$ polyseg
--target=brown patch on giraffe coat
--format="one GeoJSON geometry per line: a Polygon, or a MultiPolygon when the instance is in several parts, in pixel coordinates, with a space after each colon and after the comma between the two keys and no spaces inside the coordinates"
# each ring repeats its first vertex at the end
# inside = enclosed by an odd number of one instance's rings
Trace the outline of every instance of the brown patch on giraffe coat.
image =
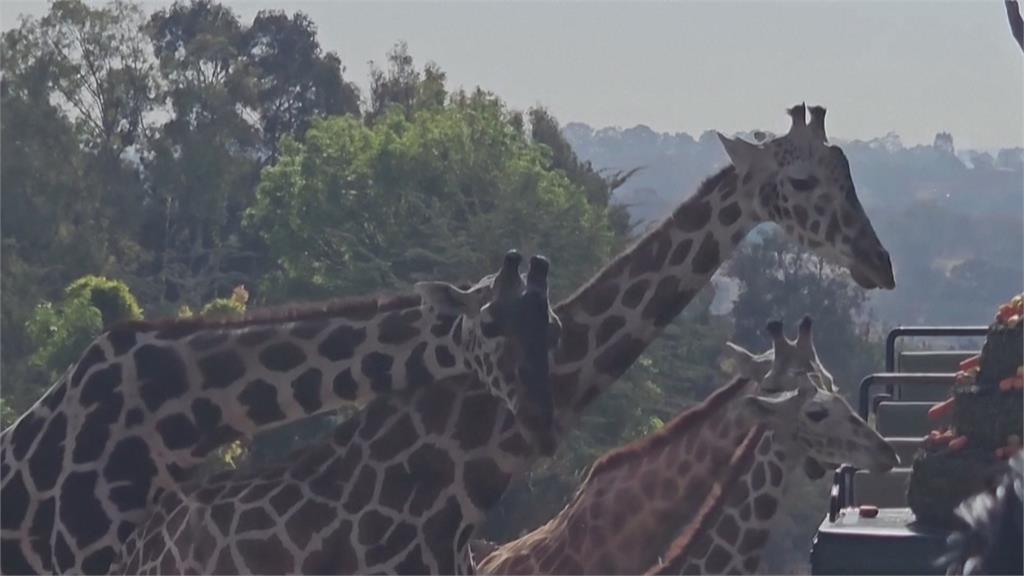
{"type": "Polygon", "coordinates": [[[693,242],[693,238],[684,238],[678,242],[670,257],[669,263],[673,266],[678,266],[684,263],[686,259],[689,255],[692,248],[693,242]]]}
{"type": "Polygon", "coordinates": [[[371,389],[379,393],[390,392],[392,385],[392,378],[391,371],[394,359],[389,355],[378,352],[370,352],[363,357],[361,363],[361,369],[363,374],[370,382],[371,389]]]}
{"type": "Polygon", "coordinates": [[[691,269],[695,275],[705,275],[710,273],[716,269],[720,262],[720,255],[718,242],[713,233],[709,231],[704,236],[691,263],[691,269]]]}
{"type": "Polygon", "coordinates": [[[305,352],[297,345],[290,341],[282,341],[265,347],[259,354],[259,359],[262,365],[268,369],[275,372],[287,372],[299,366],[307,360],[305,352]]]}
{"type": "Polygon", "coordinates": [[[608,340],[625,325],[625,319],[617,315],[613,315],[605,318],[601,323],[596,334],[596,341],[595,343],[597,347],[603,347],[608,340]]]}
{"type": "Polygon", "coordinates": [[[335,375],[332,385],[332,390],[337,397],[349,400],[355,400],[358,395],[358,391],[359,387],[353,376],[350,368],[347,368],[335,375]]]}
{"type": "Polygon", "coordinates": [[[753,504],[755,516],[761,520],[767,520],[773,517],[778,508],[778,502],[776,498],[768,494],[760,494],[754,498],[753,504]]]}
{"type": "Polygon", "coordinates": [[[630,309],[634,309],[638,306],[645,296],[650,285],[650,281],[642,278],[632,283],[623,294],[621,300],[623,306],[630,309]]]}
{"type": "Polygon", "coordinates": [[[661,229],[656,229],[641,240],[633,252],[629,272],[629,280],[660,270],[668,257],[672,245],[671,238],[667,230],[661,229]]]}
{"type": "Polygon", "coordinates": [[[705,567],[708,574],[720,574],[729,563],[731,556],[728,550],[716,543],[708,554],[705,567]]]}
{"type": "Polygon", "coordinates": [[[291,554],[276,535],[272,535],[268,538],[252,539],[242,539],[236,542],[235,546],[251,573],[266,574],[286,574],[294,571],[294,559],[291,554]]]}
{"type": "Polygon", "coordinates": [[[494,461],[488,458],[476,458],[466,462],[463,472],[466,490],[471,501],[481,510],[488,510],[498,502],[505,491],[511,478],[509,474],[502,471],[494,461]]]}
{"type": "Polygon", "coordinates": [[[706,227],[710,221],[712,214],[712,208],[709,202],[703,199],[694,197],[690,200],[682,204],[673,217],[676,227],[685,232],[695,232],[706,227]]]}
{"type": "Polygon", "coordinates": [[[733,546],[737,545],[740,534],[740,527],[733,515],[728,513],[724,513],[718,523],[717,532],[718,536],[728,544],[733,546]]]}
{"type": "Polygon", "coordinates": [[[612,282],[606,282],[597,285],[586,292],[583,299],[579,304],[585,313],[593,317],[599,316],[605,313],[614,303],[620,292],[618,283],[612,282]]]}
{"type": "Polygon", "coordinates": [[[378,325],[378,341],[384,344],[401,344],[410,340],[419,334],[419,329],[416,324],[422,318],[422,314],[418,308],[388,313],[381,319],[378,325]]]}
{"type": "Polygon", "coordinates": [[[455,426],[453,437],[458,441],[462,449],[467,451],[486,445],[492,434],[497,415],[497,406],[485,395],[480,394],[464,397],[462,404],[455,426]]]}
{"type": "Polygon", "coordinates": [[[742,211],[737,202],[733,202],[726,205],[719,210],[718,219],[721,224],[727,227],[733,225],[739,219],[742,214],[742,211]]]}
{"type": "Polygon", "coordinates": [[[751,573],[756,573],[758,569],[760,560],[760,556],[754,555],[756,556],[751,556],[744,559],[743,564],[744,569],[751,573]]]}
{"type": "Polygon", "coordinates": [[[317,412],[322,406],[321,396],[322,372],[317,368],[309,368],[292,381],[291,385],[294,397],[296,401],[303,409],[306,414],[311,414],[317,412]]]}
{"type": "Polygon", "coordinates": [[[320,343],[318,347],[319,354],[328,360],[334,362],[351,359],[357,347],[365,341],[367,330],[363,327],[358,327],[342,324],[333,329],[320,343]]]}
{"type": "Polygon", "coordinates": [[[416,400],[416,409],[425,432],[429,434],[442,434],[447,426],[455,400],[455,394],[444,386],[432,387],[430,393],[419,394],[416,400]]]}

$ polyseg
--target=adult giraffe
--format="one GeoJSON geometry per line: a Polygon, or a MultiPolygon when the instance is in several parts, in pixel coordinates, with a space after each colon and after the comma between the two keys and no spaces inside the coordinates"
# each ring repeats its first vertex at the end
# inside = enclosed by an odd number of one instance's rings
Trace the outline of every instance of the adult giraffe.
{"type": "MultiPolygon", "coordinates": [[[[844,264],[864,288],[894,287],[891,264],[857,198],[843,151],[825,142],[823,108],[811,108],[811,124],[806,123],[806,109],[801,105],[789,110],[793,123],[789,134],[758,145],[721,137],[732,163],[710,178],[664,222],[656,227],[555,309],[564,329],[553,357],[552,378],[558,433],[567,433],[583,410],[633,363],[639,354],[710,280],[713,273],[757,224],[774,221],[801,243],[844,264]]],[[[302,571],[307,560],[315,572],[459,572],[468,568],[467,544],[486,512],[498,502],[513,477],[528,470],[538,455],[515,428],[515,416],[481,389],[456,380],[444,380],[405,396],[382,397],[336,431],[348,446],[325,447],[300,474],[306,478],[335,478],[327,497],[313,498],[305,491],[302,505],[287,499],[270,512],[259,487],[247,503],[287,522],[308,502],[308,514],[321,520],[292,524],[301,545],[282,541],[274,550],[275,567],[291,563],[291,571],[302,571]],[[324,525],[322,520],[338,509],[340,501],[343,512],[324,525]],[[428,474],[412,474],[430,462],[428,474]],[[345,473],[336,468],[345,460],[345,473]]],[[[205,507],[222,495],[211,488],[208,502],[191,488],[167,497],[136,539],[141,558],[132,557],[123,565],[163,571],[159,563],[193,559],[189,550],[211,526],[201,524],[205,507]],[[195,532],[182,540],[156,537],[170,532],[163,525],[195,532]],[[189,525],[179,516],[188,514],[200,525],[189,525]],[[200,511],[194,516],[177,510],[188,507],[200,511]]],[[[237,550],[235,543],[261,534],[258,528],[243,536],[233,519],[219,541],[237,550]]],[[[261,482],[237,478],[233,490],[245,490],[261,482]]],[[[219,559],[220,550],[205,551],[202,566],[219,559]]],[[[230,553],[236,568],[249,566],[249,560],[230,553]]]]}
{"type": "MultiPolygon", "coordinates": [[[[894,450],[835,393],[822,383],[829,380],[813,349],[810,317],[804,317],[796,343],[784,338],[781,321],[769,323],[767,330],[773,339],[772,364],[762,382],[739,377],[697,406],[685,410],[657,432],[608,453],[596,463],[570,502],[550,522],[515,540],[496,548],[477,565],[479,574],[637,574],[668,557],[673,539],[703,518],[698,512],[719,500],[723,478],[731,478],[740,467],[755,490],[746,496],[753,501],[735,517],[734,528],[754,525],[748,540],[759,544],[748,551],[759,554],[768,534],[763,525],[776,516],[787,484],[786,480],[806,457],[832,462],[848,462],[877,471],[887,471],[897,462],[894,450]],[[772,459],[751,472],[751,468],[729,463],[736,451],[757,448],[757,460],[772,459]]],[[[712,574],[728,566],[711,563],[712,574]]]]}
{"type": "Polygon", "coordinates": [[[155,324],[135,323],[116,327],[95,339],[83,356],[30,410],[0,436],[2,498],[1,573],[60,572],[106,573],[126,538],[164,491],[176,489],[211,450],[231,440],[335,407],[430,384],[452,376],[471,375],[512,412],[532,447],[541,453],[552,454],[555,440],[546,333],[556,337],[559,327],[548,305],[546,282],[548,262],[539,256],[531,259],[526,290],[519,272],[522,256],[510,250],[499,273],[487,276],[468,291],[440,282],[419,282],[414,295],[338,302],[306,310],[284,310],[230,321],[178,320],[155,324]]]}

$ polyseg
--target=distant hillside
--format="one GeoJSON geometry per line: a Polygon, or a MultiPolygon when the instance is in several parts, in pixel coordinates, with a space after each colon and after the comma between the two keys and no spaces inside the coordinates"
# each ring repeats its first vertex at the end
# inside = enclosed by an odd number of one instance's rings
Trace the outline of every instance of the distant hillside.
{"type": "MultiPolygon", "coordinates": [[[[897,277],[897,291],[873,294],[874,312],[891,324],[936,323],[966,323],[987,324],[992,310],[1009,296],[1021,291],[1024,278],[1024,148],[1005,149],[993,154],[968,150],[956,151],[951,134],[939,133],[931,146],[904,147],[895,133],[867,141],[834,140],[846,151],[860,198],[892,255],[897,277]]],[[[569,123],[562,132],[580,157],[600,169],[619,170],[643,167],[616,192],[615,201],[627,205],[633,218],[642,224],[662,219],[683,199],[695,191],[700,182],[728,161],[714,132],[708,131],[696,138],[686,133],[661,133],[642,125],[627,129],[611,128],[595,129],[580,123],[569,123]]],[[[722,309],[721,297],[715,308],[722,309]]]]}

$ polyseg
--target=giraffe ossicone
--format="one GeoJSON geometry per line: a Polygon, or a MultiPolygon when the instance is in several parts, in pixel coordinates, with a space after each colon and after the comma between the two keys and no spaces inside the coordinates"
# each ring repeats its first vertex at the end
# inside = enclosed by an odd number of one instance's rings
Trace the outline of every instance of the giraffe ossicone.
{"type": "Polygon", "coordinates": [[[559,322],[548,303],[548,260],[533,256],[525,280],[520,274],[522,256],[510,250],[500,270],[465,290],[444,282],[420,282],[411,295],[334,303],[309,309],[259,313],[238,320],[141,322],[115,326],[94,340],[78,362],[16,423],[1,433],[3,510],[2,573],[105,572],[130,533],[164,492],[176,489],[211,450],[237,438],[347,404],[364,404],[375,397],[431,386],[437,381],[465,375],[480,382],[516,416],[515,425],[538,454],[551,455],[558,438],[549,378],[549,350],[558,344],[559,322]]]}

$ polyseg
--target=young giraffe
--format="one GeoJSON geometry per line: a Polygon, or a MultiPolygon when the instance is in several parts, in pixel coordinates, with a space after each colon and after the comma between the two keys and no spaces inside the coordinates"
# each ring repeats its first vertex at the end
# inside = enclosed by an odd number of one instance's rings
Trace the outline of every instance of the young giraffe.
{"type": "MultiPolygon", "coordinates": [[[[763,419],[773,422],[770,426],[760,425],[752,430],[734,454],[727,471],[711,490],[711,494],[695,521],[673,542],[665,559],[654,564],[647,574],[757,574],[763,554],[777,531],[780,509],[792,498],[787,498],[794,461],[798,461],[805,455],[830,460],[836,455],[850,454],[859,449],[853,445],[875,432],[865,424],[856,430],[857,436],[825,440],[832,453],[820,453],[821,442],[808,437],[808,428],[828,423],[828,415],[821,415],[819,406],[814,405],[822,394],[807,383],[796,391],[771,400],[759,398],[753,404],[763,419]]],[[[889,463],[867,468],[875,472],[885,472],[899,461],[893,452],[889,463]]],[[[852,413],[847,417],[864,422],[852,413]]],[[[842,458],[856,465],[855,459],[842,458]]]]}
{"type": "MultiPolygon", "coordinates": [[[[824,372],[812,348],[810,318],[804,318],[797,342],[786,341],[779,321],[768,324],[773,340],[773,366],[758,387],[752,379],[739,378],[710,396],[704,403],[681,413],[658,432],[606,454],[595,465],[569,504],[551,521],[523,537],[497,548],[477,566],[481,574],[633,574],[641,572],[665,556],[673,539],[696,519],[706,500],[714,498],[715,480],[729,471],[730,458],[750,434],[775,436],[779,462],[763,470],[757,480],[777,486],[804,454],[829,461],[847,461],[874,470],[888,470],[896,463],[894,450],[851,410],[841,397],[818,385],[824,372]],[[804,412],[768,410],[771,406],[804,407],[804,412]],[[792,401],[765,396],[780,393],[792,401]]],[[[774,489],[759,500],[755,516],[779,505],[779,492],[774,489]]]]}
{"type": "MultiPolygon", "coordinates": [[[[2,573],[107,572],[121,545],[163,491],[176,488],[211,450],[233,439],[346,404],[366,402],[372,398],[459,375],[472,375],[515,415],[528,441],[541,454],[553,453],[555,437],[546,340],[536,340],[536,313],[544,313],[542,328],[557,336],[558,322],[534,287],[523,294],[519,254],[510,250],[499,273],[487,277],[467,291],[441,282],[419,282],[415,295],[337,303],[307,311],[294,311],[229,321],[182,320],[156,324],[136,323],[115,327],[95,340],[79,362],[0,438],[2,460],[2,573]]],[[[534,256],[529,271],[533,284],[546,277],[548,262],[534,256]]]]}
{"type": "MultiPolygon", "coordinates": [[[[584,409],[623,374],[644,349],[710,280],[715,271],[756,224],[773,221],[819,254],[837,258],[865,288],[894,286],[890,262],[856,197],[843,151],[824,142],[824,109],[813,108],[809,127],[802,104],[789,111],[794,123],[787,135],[756,145],[721,137],[733,163],[709,179],[664,222],[645,236],[555,309],[564,327],[551,366],[558,434],[567,433],[584,409]]],[[[338,520],[352,530],[349,546],[340,548],[360,559],[360,571],[396,571],[395,564],[413,551],[431,555],[423,561],[445,573],[468,566],[467,542],[486,512],[500,499],[513,477],[527,471],[538,455],[514,427],[514,415],[471,383],[443,380],[430,389],[418,388],[410,398],[391,396],[376,401],[377,410],[364,410],[354,425],[363,448],[353,460],[363,489],[346,492],[345,517],[338,520]],[[429,446],[451,484],[437,485],[434,474],[401,486],[402,493],[414,492],[422,498],[414,513],[388,497],[395,485],[386,471],[414,467],[410,457],[416,446],[429,446]],[[439,506],[449,506],[453,520],[442,545],[424,538],[427,513],[439,506]],[[420,438],[407,437],[405,450],[374,454],[364,448],[377,439],[400,437],[408,419],[427,435],[420,438]],[[375,545],[382,524],[397,534],[384,555],[375,545]]],[[[342,538],[340,523],[323,527],[306,527],[315,541],[342,538]]],[[[352,561],[336,555],[337,571],[354,570],[352,561]]]]}
{"type": "MultiPolygon", "coordinates": [[[[773,524],[772,537],[761,555],[760,571],[773,574],[792,573],[801,573],[807,569],[806,562],[793,563],[792,557],[794,545],[801,546],[812,541],[819,525],[805,521],[809,513],[820,516],[828,505],[833,479],[829,472],[835,468],[821,463],[809,456],[805,456],[803,464],[791,470],[787,478],[787,498],[779,505],[782,511],[773,524]]],[[[756,355],[732,343],[728,343],[722,368],[725,372],[758,380],[762,379],[772,367],[773,353],[771,349],[762,354],[756,355]]],[[[837,391],[832,376],[819,364],[820,376],[819,385],[830,391],[837,391]]],[[[813,348],[813,341],[809,340],[810,344],[813,348]]]]}

